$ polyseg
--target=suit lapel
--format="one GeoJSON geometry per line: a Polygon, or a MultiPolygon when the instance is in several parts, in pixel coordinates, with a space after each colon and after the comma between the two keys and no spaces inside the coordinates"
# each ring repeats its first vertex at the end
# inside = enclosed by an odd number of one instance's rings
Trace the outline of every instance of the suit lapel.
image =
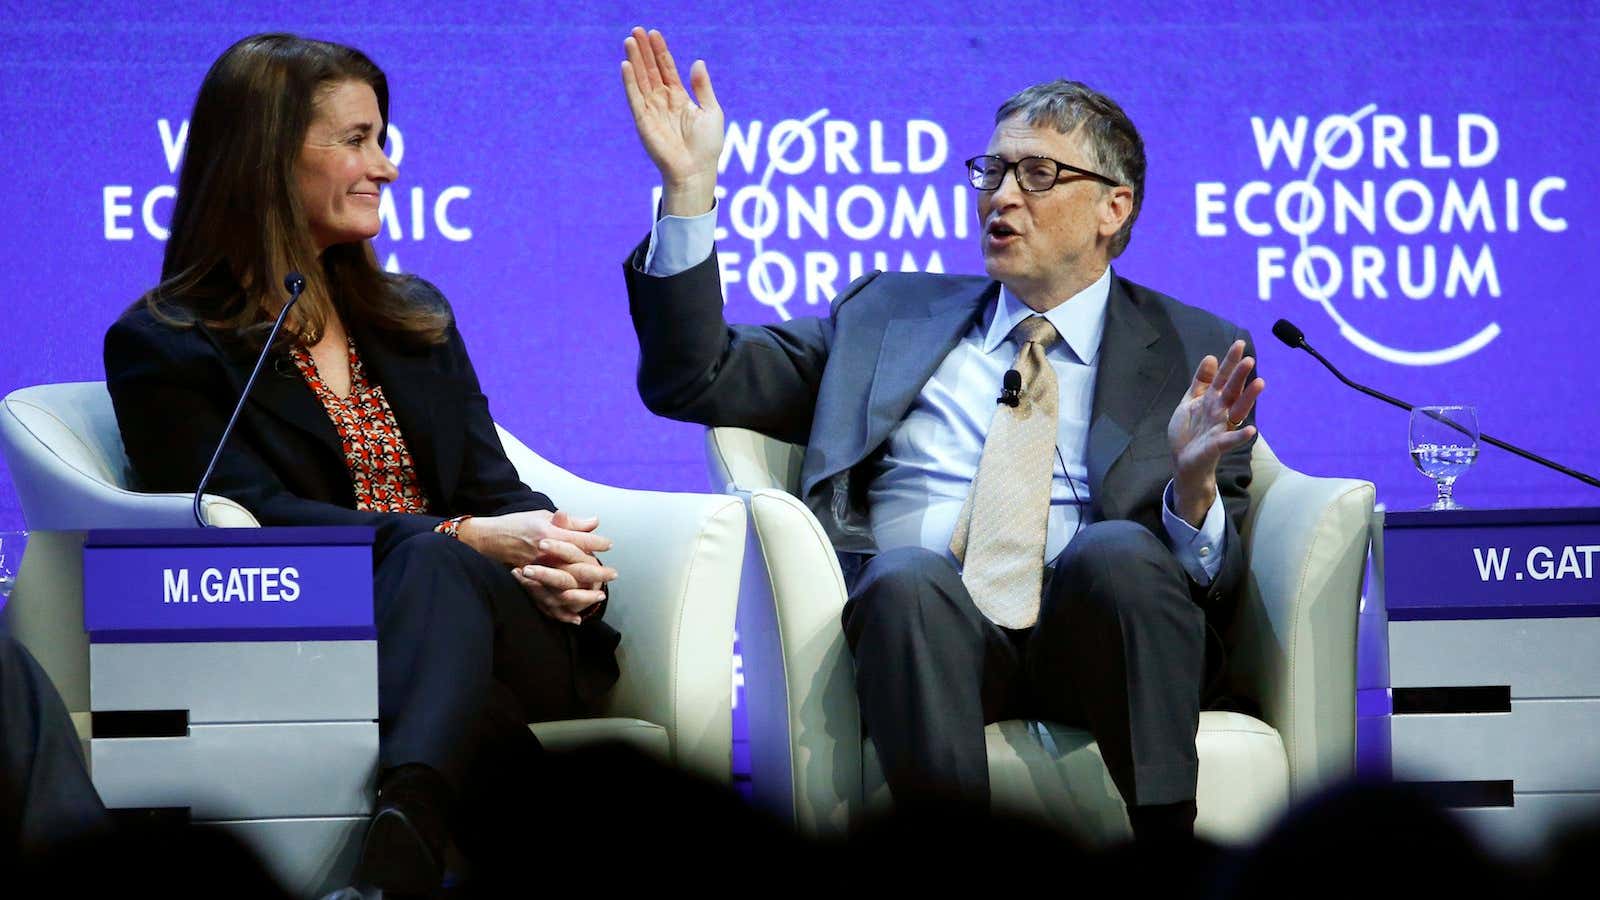
{"type": "Polygon", "coordinates": [[[864,453],[878,446],[903,419],[908,409],[931,377],[973,322],[994,299],[998,290],[998,282],[990,282],[974,291],[970,289],[936,299],[931,303],[922,297],[924,315],[911,313],[891,319],[886,325],[873,379],[868,405],[869,425],[864,453]]]}
{"type": "Polygon", "coordinates": [[[1181,349],[1172,335],[1163,335],[1145,316],[1120,277],[1114,277],[1109,298],[1093,398],[1087,452],[1087,465],[1091,494],[1097,507],[1106,510],[1105,477],[1126,449],[1142,419],[1148,415],[1152,404],[1181,362],[1181,349]]]}
{"type": "MultiPolygon", "coordinates": [[[[933,282],[923,282],[916,293],[894,296],[896,311],[888,316],[876,346],[877,353],[867,395],[865,428],[859,433],[861,442],[834,448],[826,444],[835,431],[828,429],[819,446],[815,429],[802,480],[802,496],[809,496],[818,485],[853,468],[880,446],[903,418],[917,395],[975,318],[996,295],[999,284],[971,279],[951,279],[943,291],[926,290],[933,282]]],[[[843,364],[830,360],[830,371],[846,368],[843,364]]],[[[865,338],[866,347],[872,347],[870,335],[865,338]]]]}
{"type": "Polygon", "coordinates": [[[418,474],[431,501],[445,509],[456,490],[463,452],[464,411],[452,379],[432,365],[427,350],[408,352],[394,346],[376,331],[356,328],[354,335],[370,381],[383,387],[384,395],[394,413],[418,474]]]}
{"type": "MultiPolygon", "coordinates": [[[[342,459],[342,447],[335,428],[326,411],[285,352],[274,350],[267,357],[248,400],[248,405],[266,412],[306,433],[342,459]]],[[[196,326],[216,348],[231,381],[235,395],[242,392],[253,368],[259,351],[242,341],[222,338],[204,324],[196,326]]]]}

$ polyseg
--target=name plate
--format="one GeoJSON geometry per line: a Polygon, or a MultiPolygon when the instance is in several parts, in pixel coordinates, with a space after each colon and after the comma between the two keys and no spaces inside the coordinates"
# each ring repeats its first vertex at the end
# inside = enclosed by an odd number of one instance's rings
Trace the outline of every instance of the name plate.
{"type": "Polygon", "coordinates": [[[1388,512],[1384,522],[1385,573],[1383,594],[1390,621],[1600,616],[1600,509],[1569,509],[1388,512]]]}
{"type": "Polygon", "coordinates": [[[140,642],[374,640],[372,593],[372,545],[375,531],[367,527],[278,527],[248,528],[93,530],[86,535],[83,556],[85,626],[93,643],[140,642]]]}

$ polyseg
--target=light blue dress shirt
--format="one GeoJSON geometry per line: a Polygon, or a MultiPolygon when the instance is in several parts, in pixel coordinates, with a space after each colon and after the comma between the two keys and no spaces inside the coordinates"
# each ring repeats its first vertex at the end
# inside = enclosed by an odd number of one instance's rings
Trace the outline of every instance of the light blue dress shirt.
{"type": "MultiPolygon", "coordinates": [[[[941,363],[890,437],[868,492],[869,512],[875,541],[881,550],[918,545],[949,557],[949,541],[976,472],[1005,371],[1012,368],[1020,348],[1009,336],[1014,326],[1035,312],[1001,288],[997,302],[965,333],[941,363]]],[[[1086,459],[1095,378],[1111,281],[1109,267],[1096,282],[1044,315],[1062,336],[1045,354],[1058,377],[1059,425],[1045,547],[1046,563],[1054,560],[1092,513],[1086,459]]],[[[1198,530],[1174,513],[1174,488],[1170,480],[1164,494],[1163,521],[1169,544],[1183,568],[1198,584],[1209,584],[1221,566],[1226,532],[1221,496],[1215,499],[1198,530]]],[[[715,210],[696,217],[663,216],[653,227],[644,263],[647,274],[663,277],[678,274],[704,261],[714,249],[715,210]]]]}

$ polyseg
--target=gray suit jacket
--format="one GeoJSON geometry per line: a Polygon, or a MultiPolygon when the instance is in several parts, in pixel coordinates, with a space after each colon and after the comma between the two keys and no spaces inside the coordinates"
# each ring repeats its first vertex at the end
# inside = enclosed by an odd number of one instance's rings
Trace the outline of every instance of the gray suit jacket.
{"type": "MultiPolygon", "coordinates": [[[[865,500],[876,457],[939,364],[997,295],[998,283],[982,277],[873,272],[851,283],[835,298],[829,316],[799,318],[774,326],[729,325],[724,321],[716,254],[688,271],[664,279],[646,275],[642,243],[624,265],[632,317],[640,343],[639,389],[646,406],[658,415],[711,426],[743,426],[805,447],[801,494],[850,568],[848,556],[876,553],[865,500]]],[[[1203,356],[1221,356],[1234,339],[1243,338],[1253,356],[1249,334],[1228,322],[1119,277],[1113,277],[1094,393],[1087,462],[1094,518],[1132,520],[1162,536],[1161,495],[1173,473],[1165,426],[1203,356]]],[[[1191,585],[1216,628],[1225,629],[1245,566],[1237,530],[1247,510],[1250,445],[1226,454],[1216,474],[1228,521],[1224,564],[1209,586],[1191,585]]]]}

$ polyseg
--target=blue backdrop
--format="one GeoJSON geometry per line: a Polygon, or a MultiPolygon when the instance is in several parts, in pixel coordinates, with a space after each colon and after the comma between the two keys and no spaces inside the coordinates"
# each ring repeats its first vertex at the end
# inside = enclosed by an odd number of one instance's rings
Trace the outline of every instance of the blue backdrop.
{"type": "MultiPolygon", "coordinates": [[[[730,320],[760,322],[820,312],[832,292],[865,266],[981,272],[972,202],[959,161],[983,149],[995,105],[1022,85],[1063,75],[1087,81],[1119,99],[1146,136],[1150,172],[1142,216],[1119,272],[1251,328],[1269,384],[1259,422],[1286,462],[1311,472],[1372,478],[1390,506],[1419,506],[1432,491],[1407,460],[1405,415],[1344,391],[1310,361],[1271,342],[1270,323],[1289,316],[1352,376],[1422,402],[1476,402],[1484,429],[1589,470],[1600,469],[1591,386],[1598,319],[1588,308],[1600,278],[1593,160],[1600,155],[1600,32],[1594,3],[1150,4],[763,3],[495,5],[491,11],[401,0],[373,5],[118,3],[94,7],[7,3],[0,19],[0,255],[0,394],[31,383],[101,378],[100,337],[119,311],[155,281],[191,99],[209,63],[238,36],[277,28],[358,45],[390,73],[399,180],[389,193],[379,255],[393,267],[424,274],[451,296],[498,419],[546,456],[588,478],[636,487],[705,490],[699,429],[655,419],[639,403],[620,263],[650,222],[654,170],[636,143],[619,84],[620,43],[633,23],[662,26],[682,59],[707,58],[730,124],[721,236],[730,320]]],[[[1491,449],[1457,489],[1468,505],[1592,504],[1600,495],[1491,449]]],[[[22,526],[13,491],[0,473],[0,529],[22,526]]]]}

